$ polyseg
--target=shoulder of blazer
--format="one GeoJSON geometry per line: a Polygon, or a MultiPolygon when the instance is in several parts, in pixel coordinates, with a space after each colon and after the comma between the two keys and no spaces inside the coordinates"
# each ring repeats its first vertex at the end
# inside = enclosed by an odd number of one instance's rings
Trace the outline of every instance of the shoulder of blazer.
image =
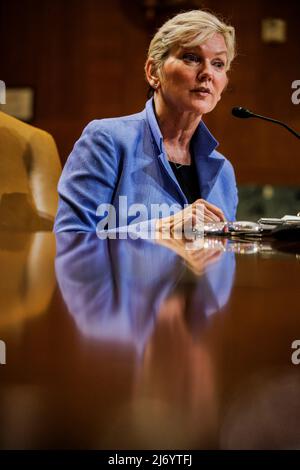
{"type": "Polygon", "coordinates": [[[129,127],[129,128],[134,126],[138,123],[143,123],[147,120],[145,111],[127,116],[97,119],[93,120],[87,124],[84,130],[88,129],[88,130],[96,132],[99,131],[106,132],[110,134],[113,133],[117,133],[119,129],[129,127]]]}
{"type": "Polygon", "coordinates": [[[117,147],[125,145],[129,145],[133,142],[144,136],[148,125],[145,111],[137,114],[121,117],[100,119],[91,121],[84,129],[83,134],[95,142],[102,140],[106,141],[110,141],[117,147]]]}

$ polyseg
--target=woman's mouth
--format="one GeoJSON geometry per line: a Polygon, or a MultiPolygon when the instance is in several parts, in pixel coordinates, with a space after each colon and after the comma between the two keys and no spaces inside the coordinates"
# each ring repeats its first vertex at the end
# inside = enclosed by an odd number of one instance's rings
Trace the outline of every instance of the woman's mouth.
{"type": "Polygon", "coordinates": [[[190,91],[193,93],[194,93],[198,94],[202,96],[206,96],[210,94],[211,94],[211,92],[209,88],[203,87],[198,87],[200,88],[196,88],[190,91]]]}

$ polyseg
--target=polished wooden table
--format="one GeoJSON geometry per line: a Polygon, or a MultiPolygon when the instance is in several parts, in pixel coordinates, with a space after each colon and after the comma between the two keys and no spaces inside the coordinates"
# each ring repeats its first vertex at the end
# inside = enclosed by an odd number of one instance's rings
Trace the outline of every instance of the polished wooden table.
{"type": "Polygon", "coordinates": [[[0,338],[6,345],[5,364],[0,365],[0,449],[257,449],[300,448],[300,368],[292,343],[300,337],[300,249],[297,243],[246,242],[212,238],[193,242],[132,240],[99,240],[94,234],[54,234],[45,232],[27,234],[2,232],[0,236],[1,291],[0,338]]]}

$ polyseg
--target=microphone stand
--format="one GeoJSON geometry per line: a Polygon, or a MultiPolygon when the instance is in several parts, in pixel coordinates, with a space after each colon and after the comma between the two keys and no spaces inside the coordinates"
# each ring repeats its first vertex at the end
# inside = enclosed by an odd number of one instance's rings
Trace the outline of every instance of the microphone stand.
{"type": "Polygon", "coordinates": [[[243,118],[247,118],[254,117],[280,125],[287,129],[290,132],[296,137],[300,140],[300,134],[291,128],[286,124],[278,120],[260,115],[252,112],[247,109],[240,107],[234,107],[232,110],[232,114],[236,117],[243,118]]]}
{"type": "MultiPolygon", "coordinates": [[[[235,107],[233,108],[232,109],[232,114],[234,117],[243,118],[247,118],[254,117],[280,125],[287,129],[290,132],[296,137],[300,140],[300,134],[281,121],[271,118],[267,117],[254,113],[247,109],[242,107],[235,107]]],[[[300,217],[300,212],[298,212],[297,217],[300,217]]]]}
{"type": "Polygon", "coordinates": [[[295,136],[299,139],[300,139],[300,134],[296,132],[296,131],[291,128],[286,124],[278,120],[253,113],[251,113],[253,117],[255,117],[278,124],[282,126],[292,133],[295,136]]]}

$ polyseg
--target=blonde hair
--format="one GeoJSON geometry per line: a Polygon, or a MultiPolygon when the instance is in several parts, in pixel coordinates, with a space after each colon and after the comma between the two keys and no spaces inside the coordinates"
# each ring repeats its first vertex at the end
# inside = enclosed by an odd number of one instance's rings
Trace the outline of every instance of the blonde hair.
{"type": "Polygon", "coordinates": [[[181,13],[175,16],[163,24],[154,36],[150,43],[148,51],[148,55],[147,59],[152,58],[154,70],[157,71],[161,68],[170,51],[174,46],[189,47],[194,47],[203,43],[217,33],[221,34],[224,38],[227,49],[228,61],[227,59],[226,70],[229,70],[232,61],[235,55],[235,31],[233,27],[226,24],[214,15],[202,10],[193,10],[187,12],[181,13]]]}

